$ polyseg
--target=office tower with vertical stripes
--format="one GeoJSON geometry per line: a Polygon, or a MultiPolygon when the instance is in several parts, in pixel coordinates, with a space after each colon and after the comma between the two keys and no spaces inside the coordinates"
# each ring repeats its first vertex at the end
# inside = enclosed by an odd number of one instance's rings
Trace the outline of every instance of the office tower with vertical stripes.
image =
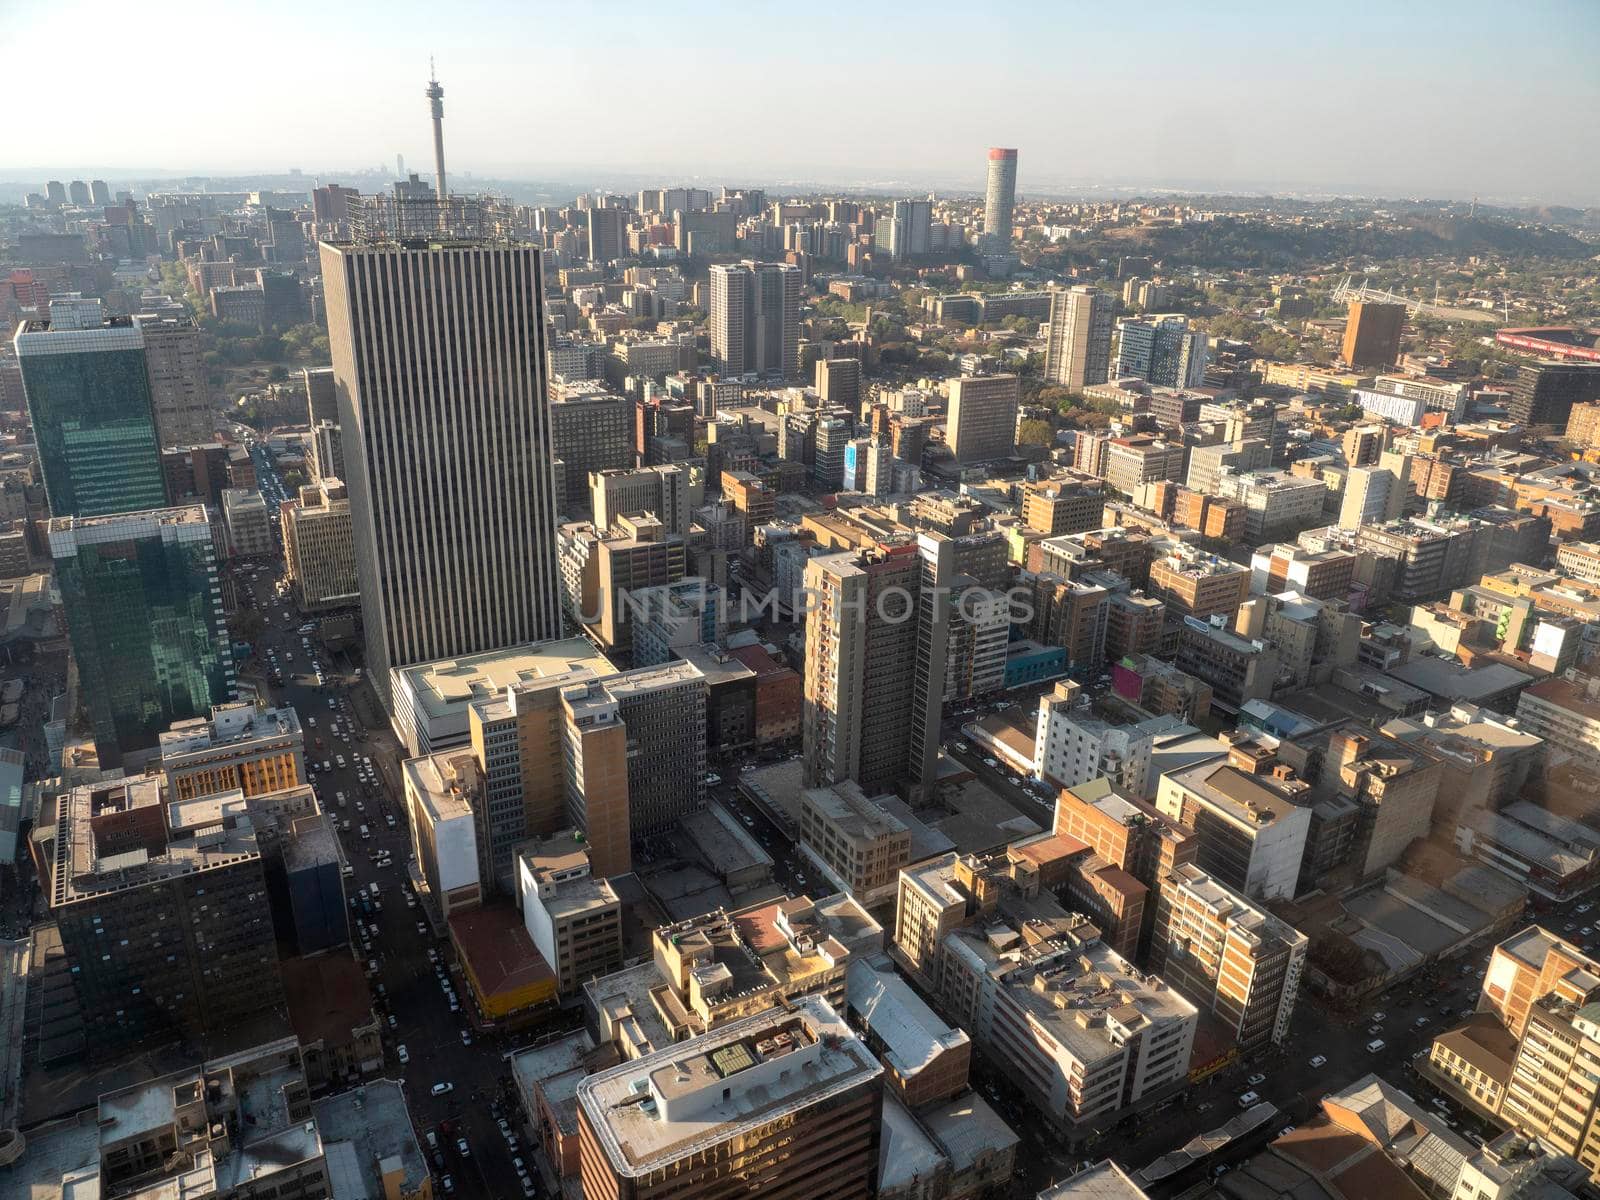
{"type": "Polygon", "coordinates": [[[562,619],[556,562],[556,505],[550,411],[546,387],[545,323],[540,254],[533,246],[481,239],[374,240],[322,244],[321,257],[370,676],[387,705],[393,668],[560,636],[562,619]]]}
{"type": "Polygon", "coordinates": [[[799,317],[802,282],[800,268],[785,264],[748,261],[737,264],[716,264],[709,268],[711,303],[709,322],[711,352],[723,375],[734,376],[749,374],[792,377],[799,373],[799,317]]]}

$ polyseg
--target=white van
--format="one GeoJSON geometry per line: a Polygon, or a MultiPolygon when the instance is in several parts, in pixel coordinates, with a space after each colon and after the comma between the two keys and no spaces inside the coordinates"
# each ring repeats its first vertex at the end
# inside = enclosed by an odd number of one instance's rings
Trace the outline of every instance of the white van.
{"type": "Polygon", "coordinates": [[[1238,1097],[1238,1106],[1241,1110],[1249,1108],[1259,1102],[1260,1098],[1258,1094],[1254,1091],[1247,1091],[1238,1097]]]}
{"type": "Polygon", "coordinates": [[[370,839],[370,833],[367,825],[363,824],[359,828],[359,834],[362,839],[370,839]]]}
{"type": "Polygon", "coordinates": [[[1375,1039],[1366,1044],[1366,1050],[1370,1053],[1378,1053],[1382,1051],[1386,1048],[1386,1042],[1382,1039],[1375,1039]]]}

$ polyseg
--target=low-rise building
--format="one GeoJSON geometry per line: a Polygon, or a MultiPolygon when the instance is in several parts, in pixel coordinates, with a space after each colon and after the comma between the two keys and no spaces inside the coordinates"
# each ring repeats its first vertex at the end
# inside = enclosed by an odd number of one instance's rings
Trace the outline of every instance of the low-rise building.
{"type": "Polygon", "coordinates": [[[972,1043],[967,1033],[944,1022],[893,969],[859,960],[851,963],[848,974],[848,1017],[862,1032],[863,1040],[878,1055],[885,1068],[885,1082],[909,1109],[918,1109],[957,1097],[968,1088],[972,1043]]]}
{"type": "Polygon", "coordinates": [[[212,706],[210,718],[198,717],[176,722],[159,739],[161,767],[174,799],[187,799],[237,789],[248,797],[299,786],[305,779],[303,735],[297,711],[289,705],[273,708],[246,701],[212,706]]]}
{"type": "Polygon", "coordinates": [[[555,971],[558,991],[563,995],[574,994],[585,980],[608,974],[621,966],[623,954],[620,898],[607,879],[593,875],[586,843],[572,830],[520,847],[517,856],[518,903],[525,928],[538,952],[555,971]]]}
{"type": "Polygon", "coordinates": [[[905,824],[873,802],[854,781],[847,780],[827,787],[806,789],[800,796],[800,837],[802,845],[833,883],[863,903],[873,903],[895,893],[899,870],[910,861],[912,834],[905,824]]]}

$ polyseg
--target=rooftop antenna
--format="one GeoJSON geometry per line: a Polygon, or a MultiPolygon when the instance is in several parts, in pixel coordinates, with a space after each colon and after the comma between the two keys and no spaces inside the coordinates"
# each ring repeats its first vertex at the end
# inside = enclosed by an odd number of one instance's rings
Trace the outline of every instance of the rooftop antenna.
{"type": "Polygon", "coordinates": [[[437,80],[433,56],[430,55],[430,81],[425,93],[430,102],[430,107],[433,130],[437,198],[442,206],[446,198],[446,179],[442,130],[443,108],[442,100],[444,91],[437,80]]]}

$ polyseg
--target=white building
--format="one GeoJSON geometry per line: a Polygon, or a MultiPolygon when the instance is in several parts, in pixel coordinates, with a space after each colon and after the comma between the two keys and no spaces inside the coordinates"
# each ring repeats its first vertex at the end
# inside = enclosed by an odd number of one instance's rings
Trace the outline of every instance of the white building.
{"type": "Polygon", "coordinates": [[[1352,394],[1354,400],[1369,414],[1383,418],[1402,426],[1416,426],[1420,424],[1423,414],[1428,410],[1424,399],[1361,388],[1357,388],[1352,394]]]}
{"type": "Polygon", "coordinates": [[[1151,773],[1152,752],[1158,738],[1184,725],[1178,717],[1167,714],[1129,725],[1113,725],[1093,715],[1086,697],[1080,700],[1075,685],[1061,685],[1040,699],[1035,731],[1034,777],[1053,787],[1072,788],[1104,776],[1110,778],[1119,790],[1134,796],[1148,797],[1156,782],[1151,773]]]}

